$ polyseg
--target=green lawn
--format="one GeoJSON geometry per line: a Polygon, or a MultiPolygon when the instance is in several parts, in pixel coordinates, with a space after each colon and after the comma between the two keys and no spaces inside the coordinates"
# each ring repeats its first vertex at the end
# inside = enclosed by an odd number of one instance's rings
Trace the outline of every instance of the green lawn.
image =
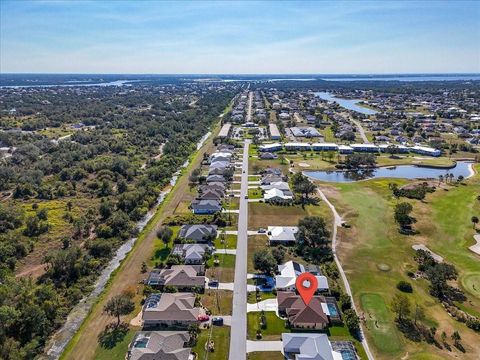
{"type": "MultiPolygon", "coordinates": [[[[262,329],[262,340],[281,340],[281,334],[287,332],[291,331],[285,327],[285,320],[280,319],[274,312],[265,312],[267,326],[266,329],[262,329]]],[[[247,338],[250,340],[256,340],[256,333],[260,326],[260,312],[251,312],[247,314],[247,338]]]]}
{"type": "Polygon", "coordinates": [[[248,189],[248,197],[251,199],[261,199],[263,198],[263,194],[261,189],[248,189]]]}
{"type": "Polygon", "coordinates": [[[224,326],[220,327],[214,326],[210,329],[201,330],[201,331],[198,337],[196,346],[191,350],[198,354],[197,360],[224,360],[228,358],[229,347],[230,339],[230,327],[224,326]],[[213,340],[216,349],[212,352],[207,352],[205,349],[205,345],[209,340],[213,340]]]}
{"type": "MultiPolygon", "coordinates": [[[[270,292],[259,292],[260,297],[260,301],[262,301],[268,299],[277,298],[275,297],[277,296],[270,292]]],[[[253,304],[257,302],[256,297],[256,292],[248,292],[247,298],[247,302],[253,304]]]]}
{"type": "Polygon", "coordinates": [[[253,352],[247,354],[247,359],[250,360],[284,360],[285,358],[281,352],[253,352]]]}
{"type": "Polygon", "coordinates": [[[215,239],[214,244],[217,249],[225,249],[223,248],[230,249],[236,249],[237,237],[237,235],[228,234],[224,235],[223,236],[220,230],[220,235],[215,239]]]}
{"type": "Polygon", "coordinates": [[[128,346],[133,339],[135,334],[137,330],[130,329],[127,333],[123,340],[117,343],[114,347],[110,349],[106,349],[99,346],[97,347],[95,355],[95,359],[98,360],[124,359],[128,349],[128,346]]]}
{"type": "Polygon", "coordinates": [[[268,240],[267,236],[263,235],[257,235],[253,236],[248,236],[248,250],[247,265],[247,269],[248,273],[254,273],[255,271],[253,263],[253,257],[255,252],[259,251],[268,247],[268,240]]]}

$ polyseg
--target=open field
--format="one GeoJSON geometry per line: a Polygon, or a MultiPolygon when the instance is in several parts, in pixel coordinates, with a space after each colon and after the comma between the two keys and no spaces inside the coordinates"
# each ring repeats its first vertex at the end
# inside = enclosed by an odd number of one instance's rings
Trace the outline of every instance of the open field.
{"type": "Polygon", "coordinates": [[[254,273],[255,271],[253,263],[253,256],[255,252],[259,251],[268,247],[268,237],[264,235],[258,235],[254,236],[249,236],[248,239],[248,249],[247,268],[247,272],[250,273],[254,273]]]}
{"type": "Polygon", "coordinates": [[[416,265],[413,259],[414,252],[411,246],[416,243],[424,244],[456,266],[459,273],[459,286],[465,289],[468,300],[462,305],[479,310],[478,296],[471,285],[480,271],[479,258],[467,249],[473,242],[473,231],[470,220],[474,213],[478,214],[479,206],[476,196],[480,193],[480,182],[478,175],[465,182],[469,185],[447,186],[448,190],[438,189],[434,194],[429,194],[424,202],[407,200],[414,206],[414,215],[418,221],[415,227],[420,233],[414,236],[405,236],[398,233],[393,217],[393,208],[397,201],[392,196],[388,186],[391,181],[400,185],[408,183],[404,180],[381,179],[345,184],[321,184],[322,189],[341,215],[352,227],[349,229],[339,228],[339,243],[337,251],[351,284],[355,301],[360,308],[360,315],[364,314],[367,321],[366,334],[377,359],[401,358],[406,354],[416,354],[418,359],[454,358],[473,358],[472,355],[480,351],[477,340],[478,335],[464,325],[451,318],[440,303],[428,293],[428,283],[424,280],[412,280],[406,275],[407,271],[416,270],[416,265]],[[415,343],[408,340],[398,331],[393,321],[394,315],[390,308],[391,299],[396,292],[396,285],[400,280],[409,281],[413,287],[413,293],[408,295],[412,303],[416,303],[424,307],[426,315],[425,326],[437,326],[437,335],[445,330],[449,337],[454,330],[458,330],[463,338],[462,343],[467,352],[463,354],[454,348],[449,352],[424,343],[415,343]],[[378,268],[382,264],[388,265],[389,271],[383,271],[378,268]]]}
{"type": "Polygon", "coordinates": [[[299,220],[307,216],[319,216],[324,217],[328,225],[331,226],[332,215],[327,205],[321,201],[316,205],[306,205],[303,209],[301,205],[283,206],[279,206],[262,203],[249,203],[249,230],[258,230],[258,228],[266,228],[269,226],[292,226],[297,225],[299,220]]]}
{"type": "MultiPolygon", "coordinates": [[[[182,175],[173,190],[159,207],[156,213],[149,223],[140,234],[132,250],[117,270],[113,273],[108,285],[73,338],[70,342],[62,355],[61,359],[92,359],[98,346],[97,336],[112,319],[103,313],[104,304],[112,297],[121,293],[131,286],[136,286],[144,275],[140,272],[142,263],[154,253],[155,247],[156,233],[165,218],[171,215],[178,204],[183,198],[185,192],[189,191],[188,173],[198,167],[202,161],[204,153],[211,153],[214,148],[212,140],[214,136],[211,136],[196,154],[192,155],[190,165],[182,171],[182,175]]],[[[216,135],[220,129],[218,123],[211,132],[216,135]]],[[[126,322],[136,315],[132,313],[127,317],[126,322]]],[[[141,296],[137,295],[134,302],[140,302],[141,296]]]]}

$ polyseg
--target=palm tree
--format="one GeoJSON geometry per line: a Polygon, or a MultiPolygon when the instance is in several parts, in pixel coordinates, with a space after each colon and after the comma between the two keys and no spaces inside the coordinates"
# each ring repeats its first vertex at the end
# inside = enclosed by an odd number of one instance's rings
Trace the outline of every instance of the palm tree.
{"type": "Polygon", "coordinates": [[[480,219],[476,216],[472,216],[471,219],[472,224],[473,222],[473,227],[475,230],[477,223],[478,225],[479,220],[480,219]]]}

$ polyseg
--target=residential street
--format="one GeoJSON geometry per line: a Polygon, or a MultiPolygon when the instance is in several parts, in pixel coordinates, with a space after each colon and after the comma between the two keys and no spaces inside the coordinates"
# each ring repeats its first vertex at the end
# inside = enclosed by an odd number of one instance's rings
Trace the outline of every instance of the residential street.
{"type": "Polygon", "coordinates": [[[247,330],[247,289],[246,285],[247,281],[247,259],[248,235],[247,231],[248,227],[248,199],[244,198],[248,195],[248,155],[250,140],[246,139],[243,151],[243,160],[241,182],[240,203],[238,221],[238,228],[234,286],[233,302],[232,321],[230,345],[229,356],[229,360],[246,360],[247,346],[246,336],[247,330]]]}

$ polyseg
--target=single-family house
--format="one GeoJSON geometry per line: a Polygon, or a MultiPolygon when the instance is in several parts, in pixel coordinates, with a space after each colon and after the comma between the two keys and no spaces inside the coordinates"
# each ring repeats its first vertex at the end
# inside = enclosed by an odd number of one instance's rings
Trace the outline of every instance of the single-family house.
{"type": "Polygon", "coordinates": [[[217,236],[217,229],[218,229],[217,225],[212,225],[200,224],[198,225],[183,225],[180,229],[178,236],[180,238],[193,241],[199,243],[212,242],[217,236]]]}
{"type": "Polygon", "coordinates": [[[145,282],[145,284],[150,286],[156,289],[163,290],[165,286],[175,287],[179,291],[191,291],[195,289],[203,290],[205,286],[204,265],[174,265],[169,269],[156,269],[151,272],[145,282]]]}
{"type": "Polygon", "coordinates": [[[313,273],[316,277],[318,285],[317,290],[319,292],[325,292],[329,290],[328,279],[320,273],[318,269],[315,269],[315,272],[312,272],[310,268],[306,268],[305,266],[294,261],[289,261],[284,264],[278,265],[278,272],[279,274],[275,276],[276,285],[276,289],[280,291],[295,291],[296,289],[295,283],[297,278],[300,274],[308,271],[309,272],[313,273]]]}
{"type": "Polygon", "coordinates": [[[301,328],[310,329],[316,329],[318,330],[325,329],[330,323],[328,316],[323,310],[322,303],[326,303],[324,296],[313,296],[307,306],[301,297],[301,296],[294,292],[284,291],[277,292],[278,311],[280,315],[286,317],[291,327],[297,329],[301,328]]]}
{"type": "MultiPolygon", "coordinates": [[[[343,360],[345,359],[340,351],[335,351],[332,346],[327,334],[315,333],[282,333],[282,342],[284,355],[287,360],[343,360]]],[[[357,359],[355,352],[351,358],[352,359],[357,359]]]]}
{"type": "Polygon", "coordinates": [[[191,203],[191,208],[193,213],[196,214],[204,214],[209,215],[214,214],[222,210],[222,207],[220,201],[216,200],[202,200],[194,199],[191,203]]]}
{"type": "Polygon", "coordinates": [[[295,244],[297,240],[297,236],[299,229],[297,226],[268,226],[267,233],[268,238],[271,245],[279,244],[288,245],[295,244]]]}
{"type": "Polygon", "coordinates": [[[138,331],[135,335],[133,340],[129,346],[126,358],[128,360],[152,360],[156,359],[161,360],[190,360],[191,348],[187,348],[190,338],[188,331],[138,331]]]}
{"type": "Polygon", "coordinates": [[[211,247],[205,244],[195,244],[187,243],[185,244],[177,244],[173,247],[172,251],[172,255],[177,255],[184,260],[185,264],[204,264],[204,258],[206,254],[211,252],[211,247]]]}
{"type": "Polygon", "coordinates": [[[200,315],[203,315],[203,310],[199,307],[195,307],[195,294],[191,293],[154,293],[147,298],[142,309],[142,318],[144,327],[179,327],[186,328],[191,325],[199,322],[200,315]]]}

